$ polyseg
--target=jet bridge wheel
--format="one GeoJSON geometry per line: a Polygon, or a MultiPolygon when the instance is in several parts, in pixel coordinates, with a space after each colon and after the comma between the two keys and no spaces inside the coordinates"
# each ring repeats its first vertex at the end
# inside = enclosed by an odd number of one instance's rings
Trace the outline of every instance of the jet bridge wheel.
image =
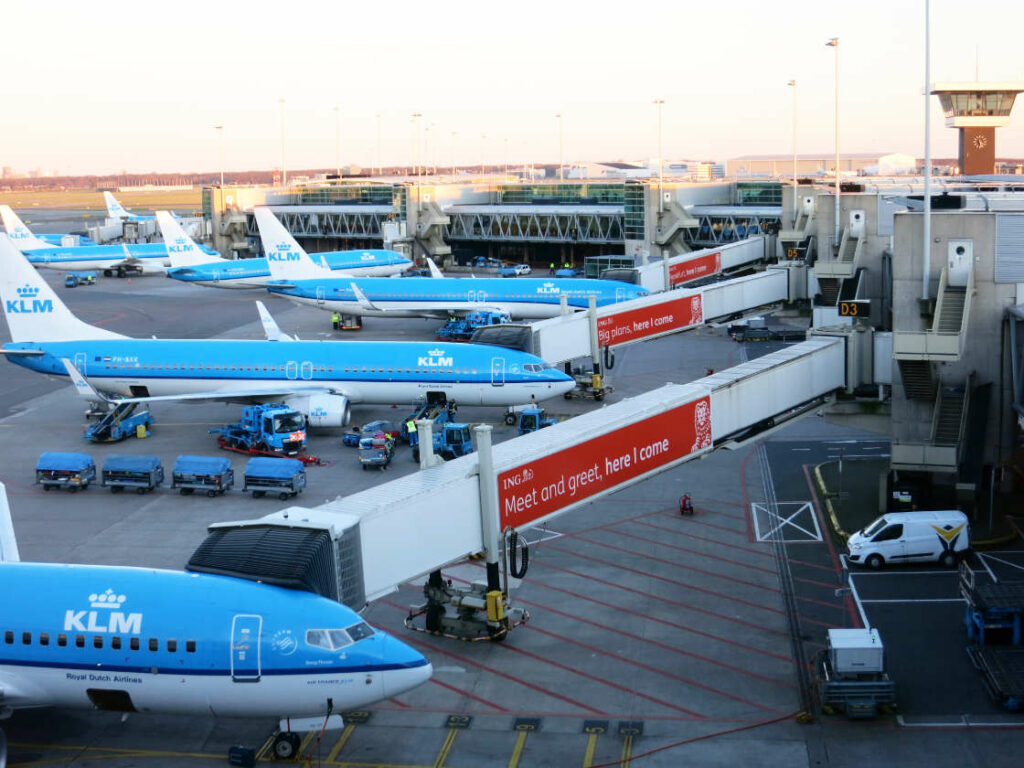
{"type": "Polygon", "coordinates": [[[274,755],[279,759],[285,760],[293,758],[297,753],[301,744],[301,737],[295,732],[280,732],[275,738],[273,746],[274,755]]]}

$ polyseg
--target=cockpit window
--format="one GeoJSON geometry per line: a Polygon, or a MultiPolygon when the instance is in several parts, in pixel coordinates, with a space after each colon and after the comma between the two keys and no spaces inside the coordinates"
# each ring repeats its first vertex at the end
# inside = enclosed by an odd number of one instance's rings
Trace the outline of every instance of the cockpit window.
{"type": "Polygon", "coordinates": [[[366,622],[361,622],[347,628],[347,632],[352,639],[353,642],[357,642],[374,634],[374,630],[366,622]]]}
{"type": "Polygon", "coordinates": [[[346,629],[311,629],[306,631],[306,643],[311,646],[331,650],[338,650],[373,634],[373,629],[363,621],[346,629]]]}

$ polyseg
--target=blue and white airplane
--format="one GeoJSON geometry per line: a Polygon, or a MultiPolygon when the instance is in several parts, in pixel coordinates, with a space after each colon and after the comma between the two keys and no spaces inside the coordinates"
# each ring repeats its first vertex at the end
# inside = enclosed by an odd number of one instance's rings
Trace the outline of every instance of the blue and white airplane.
{"type": "MultiPolygon", "coordinates": [[[[266,257],[231,260],[221,258],[213,260],[202,254],[177,222],[165,212],[159,211],[156,216],[170,254],[171,266],[167,271],[167,276],[177,280],[221,288],[263,288],[271,276],[266,257]]],[[[412,261],[393,250],[375,249],[316,253],[329,270],[339,275],[354,276],[388,276],[398,274],[412,267],[412,261]]]]}
{"type": "Polygon", "coordinates": [[[283,723],[274,747],[278,757],[292,757],[300,744],[297,735],[288,728],[342,727],[337,713],[361,708],[412,689],[431,678],[432,666],[424,656],[387,633],[372,628],[348,607],[320,595],[230,576],[135,567],[21,562],[5,488],[0,482],[0,593],[4,594],[0,624],[0,720],[19,709],[49,706],[152,713],[208,714],[218,717],[276,717],[283,723]]]}
{"type": "Polygon", "coordinates": [[[411,402],[431,391],[466,405],[509,406],[556,397],[574,389],[575,380],[531,354],[493,346],[460,344],[449,350],[435,342],[378,342],[132,339],[85,323],[75,317],[26,259],[12,246],[6,236],[0,235],[0,295],[12,340],[0,349],[12,362],[43,374],[68,375],[64,360],[71,361],[95,391],[139,402],[159,400],[212,400],[238,402],[283,401],[307,416],[311,427],[332,427],[348,425],[351,404],[389,404],[411,402]]]}
{"type": "Polygon", "coordinates": [[[157,218],[153,215],[143,215],[131,213],[124,208],[111,192],[105,190],[104,196],[108,212],[109,219],[115,219],[133,221],[151,221],[157,218]]]}
{"type": "Polygon", "coordinates": [[[24,253],[33,265],[62,270],[88,270],[93,269],[109,271],[122,275],[127,271],[140,271],[144,273],[163,273],[170,262],[170,257],[165,243],[152,243],[76,246],[52,246],[36,237],[24,224],[14,211],[8,205],[0,205],[0,215],[11,242],[24,253]]]}
{"type": "MultiPolygon", "coordinates": [[[[79,246],[90,245],[97,245],[94,241],[86,235],[67,233],[45,233],[34,235],[49,246],[62,246],[66,237],[72,237],[77,238],[77,242],[79,246]]],[[[2,227],[6,232],[6,224],[2,227]]],[[[0,224],[3,224],[2,219],[0,219],[0,224]]],[[[7,232],[9,235],[14,233],[7,232]]]]}
{"type": "Polygon", "coordinates": [[[577,279],[479,278],[467,279],[436,277],[411,280],[347,279],[334,276],[317,265],[293,240],[272,212],[265,208],[255,208],[254,212],[268,256],[268,262],[273,278],[266,288],[272,293],[284,296],[298,303],[351,315],[390,317],[446,317],[484,310],[507,313],[510,317],[531,319],[554,317],[561,313],[560,300],[564,295],[571,309],[587,309],[590,296],[595,296],[598,307],[634,299],[648,294],[647,290],[634,284],[608,280],[577,279]]]}

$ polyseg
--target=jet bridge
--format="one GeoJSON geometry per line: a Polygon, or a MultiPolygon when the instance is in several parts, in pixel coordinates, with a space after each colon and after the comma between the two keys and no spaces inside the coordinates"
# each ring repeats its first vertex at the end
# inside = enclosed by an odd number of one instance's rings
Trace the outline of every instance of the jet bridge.
{"type": "MultiPolygon", "coordinates": [[[[295,528],[329,532],[335,543],[334,577],[322,581],[361,586],[337,592],[353,609],[396,590],[402,584],[430,572],[425,591],[432,606],[435,626],[446,608],[436,597],[444,591],[439,569],[483,549],[487,560],[487,583],[476,584],[448,602],[459,607],[462,639],[469,639],[475,623],[478,636],[502,639],[509,628],[510,595],[499,579],[498,562],[507,556],[499,536],[526,529],[718,448],[737,447],[814,408],[846,385],[848,336],[820,336],[685,385],[671,384],[490,448],[490,426],[477,427],[480,451],[312,509],[292,507],[257,520],[215,524],[209,530],[230,550],[232,537],[242,543],[252,537],[251,529],[281,529],[281,536],[294,538],[295,528]],[[486,609],[486,619],[468,615],[486,609]]],[[[235,569],[232,574],[259,580],[262,573],[235,569]]],[[[258,571],[258,561],[246,561],[258,571]]]]}

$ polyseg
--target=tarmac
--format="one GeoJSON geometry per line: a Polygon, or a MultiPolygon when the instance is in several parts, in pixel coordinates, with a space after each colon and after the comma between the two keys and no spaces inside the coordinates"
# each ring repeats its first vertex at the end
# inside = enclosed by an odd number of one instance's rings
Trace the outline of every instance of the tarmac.
{"type": "MultiPolygon", "coordinates": [[[[381,766],[676,766],[680,765],[851,766],[877,762],[935,766],[1008,765],[1024,747],[1021,715],[984,711],[986,727],[905,727],[893,716],[865,722],[820,717],[809,705],[805,665],[828,627],[860,624],[810,473],[839,441],[870,446],[887,442],[873,431],[832,425],[812,416],[739,451],[718,451],[555,519],[531,534],[530,570],[511,592],[532,616],[503,643],[462,643],[410,632],[402,626],[409,607],[420,599],[421,582],[412,583],[369,606],[364,618],[422,650],[434,664],[435,677],[420,688],[349,717],[344,731],[331,731],[314,747],[315,734],[304,734],[303,752],[322,765],[381,766]],[[693,518],[677,514],[682,493],[690,493],[697,511],[693,518]]],[[[23,559],[181,568],[213,522],[251,518],[274,511],[284,503],[234,492],[218,498],[181,497],[165,488],[143,497],[96,488],[82,494],[45,493],[32,483],[35,460],[45,449],[91,452],[99,464],[107,452],[156,454],[168,468],[179,453],[217,454],[210,428],[236,419],[237,405],[154,404],[152,437],[111,445],[83,443],[84,405],[64,379],[44,377],[6,363],[0,394],[0,479],[6,482],[23,559]]],[[[2,724],[10,743],[10,765],[190,766],[226,762],[228,747],[241,743],[265,754],[277,722],[120,714],[94,711],[19,711],[2,724]]],[[[262,332],[252,301],[262,297],[284,331],[306,338],[348,338],[330,330],[329,314],[255,292],[220,291],[158,278],[100,279],[96,286],[65,289],[56,271],[49,280],[82,319],[134,336],[259,338],[262,332]]],[[[739,345],[719,331],[703,330],[620,349],[607,381],[616,388],[607,403],[671,382],[686,382],[737,363],[771,345],[739,345]]],[[[417,470],[404,446],[386,472],[362,472],[353,449],[342,447],[340,430],[312,435],[310,450],[330,463],[310,469],[307,489],[293,504],[313,506],[417,470]]],[[[436,323],[423,320],[369,319],[355,338],[432,339],[436,323]]],[[[514,437],[498,409],[459,407],[461,419],[493,425],[495,441],[514,437]]],[[[405,418],[409,404],[354,409],[353,422],[405,418]]],[[[549,414],[565,419],[603,405],[590,401],[547,402],[549,414]]],[[[456,582],[480,578],[482,565],[467,561],[443,569],[456,582]]],[[[903,664],[909,649],[931,642],[912,630],[896,644],[903,664]]],[[[910,691],[912,721],[926,723],[928,700],[910,691]]],[[[956,678],[980,702],[980,681],[956,678]]],[[[937,623],[953,639],[960,629],[937,623]]],[[[238,475],[245,458],[231,456],[238,475]]]]}

